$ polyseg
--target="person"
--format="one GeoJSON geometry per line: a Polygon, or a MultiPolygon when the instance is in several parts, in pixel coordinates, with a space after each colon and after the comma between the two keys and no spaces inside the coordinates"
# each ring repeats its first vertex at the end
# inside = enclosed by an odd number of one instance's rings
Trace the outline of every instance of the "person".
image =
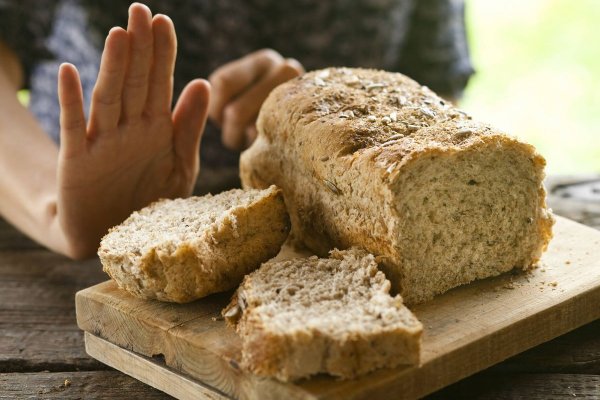
{"type": "Polygon", "coordinates": [[[127,11],[121,1],[64,0],[40,2],[17,0],[0,3],[0,169],[0,215],[31,237],[52,250],[76,259],[94,255],[100,239],[111,226],[118,224],[132,212],[161,197],[179,197],[191,195],[203,160],[198,186],[203,187],[203,171],[236,171],[239,151],[250,145],[256,135],[255,120],[260,106],[272,88],[308,70],[333,65],[372,67],[404,72],[448,98],[458,98],[472,72],[464,31],[463,3],[450,0],[352,0],[278,2],[273,0],[168,2],[149,0],[148,5],[158,13],[153,15],[149,7],[135,2],[127,11]],[[30,108],[22,107],[15,93],[22,87],[30,88],[30,108]],[[102,32],[109,32],[102,47],[102,32]]]}

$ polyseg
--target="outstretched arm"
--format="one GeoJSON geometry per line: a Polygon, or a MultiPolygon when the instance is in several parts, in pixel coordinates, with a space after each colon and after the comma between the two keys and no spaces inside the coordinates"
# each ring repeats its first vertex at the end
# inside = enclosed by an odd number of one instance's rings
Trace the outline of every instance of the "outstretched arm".
{"type": "MultiPolygon", "coordinates": [[[[48,142],[46,147],[36,143],[46,136],[38,127],[36,134],[26,134],[35,147],[21,150],[13,162],[3,166],[10,177],[17,169],[27,169],[29,173],[43,171],[43,190],[37,190],[29,179],[19,180],[17,189],[20,193],[10,204],[0,205],[0,211],[12,222],[44,245],[75,258],[81,258],[94,253],[102,236],[110,227],[122,221],[132,212],[159,198],[188,196],[191,192],[199,169],[198,148],[207,113],[209,86],[205,80],[194,80],[187,85],[173,111],[171,105],[176,44],[175,32],[171,19],[162,15],[152,16],[148,8],[138,3],[131,6],[127,30],[114,27],[107,37],[97,82],[92,98],[89,122],[84,118],[81,86],[75,66],[63,64],[59,73],[59,97],[61,108],[61,145],[60,152],[48,142]],[[53,154],[42,156],[41,168],[36,161],[44,150],[53,154]],[[26,208],[19,204],[19,198],[28,198],[26,208]]],[[[2,132],[2,139],[11,142],[10,134],[2,132]]],[[[7,192],[11,189],[1,182],[0,191],[7,192]]],[[[21,146],[12,143],[13,150],[21,146]]]]}
{"type": "Polygon", "coordinates": [[[57,195],[56,188],[56,177],[58,154],[58,149],[27,109],[18,102],[17,91],[22,85],[22,67],[16,55],[0,42],[0,214],[10,222],[35,240],[54,250],[66,253],[65,238],[56,222],[55,215],[57,195]]]}

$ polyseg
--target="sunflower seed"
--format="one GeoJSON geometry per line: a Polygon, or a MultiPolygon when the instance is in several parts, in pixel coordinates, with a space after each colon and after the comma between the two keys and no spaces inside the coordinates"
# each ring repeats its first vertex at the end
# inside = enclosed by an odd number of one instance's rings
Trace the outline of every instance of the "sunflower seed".
{"type": "Polygon", "coordinates": [[[385,141],[395,140],[400,139],[404,137],[404,134],[398,133],[393,135],[386,139],[388,140],[385,141]]]}
{"type": "Polygon", "coordinates": [[[329,77],[330,76],[330,72],[328,69],[320,72],[319,73],[317,76],[318,78],[325,79],[329,77]]]}
{"type": "Polygon", "coordinates": [[[395,140],[391,140],[384,142],[381,146],[381,147],[385,147],[396,144],[402,141],[400,140],[402,139],[399,139],[395,140]]]}
{"type": "Polygon", "coordinates": [[[317,86],[325,86],[325,84],[324,80],[319,77],[315,77],[314,81],[317,86]]]}
{"type": "Polygon", "coordinates": [[[374,89],[383,88],[387,86],[386,84],[382,83],[373,83],[368,85],[364,88],[368,91],[370,91],[374,89]]]}
{"type": "Polygon", "coordinates": [[[435,113],[430,109],[426,107],[420,109],[423,114],[431,118],[433,118],[435,117],[435,113]]]}
{"type": "Polygon", "coordinates": [[[350,77],[344,80],[344,83],[349,86],[356,86],[361,84],[360,79],[355,75],[351,75],[350,77]]]}
{"type": "Polygon", "coordinates": [[[339,195],[341,194],[341,192],[337,186],[332,182],[326,179],[323,179],[324,184],[328,187],[328,189],[332,191],[334,194],[339,195]]]}
{"type": "Polygon", "coordinates": [[[396,167],[397,163],[392,163],[386,170],[386,171],[389,175],[393,170],[396,167]]]}

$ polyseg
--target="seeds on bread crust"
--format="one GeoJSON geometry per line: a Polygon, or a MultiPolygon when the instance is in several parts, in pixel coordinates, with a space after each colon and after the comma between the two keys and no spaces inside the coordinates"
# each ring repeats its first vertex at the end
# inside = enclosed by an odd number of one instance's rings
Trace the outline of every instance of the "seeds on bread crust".
{"type": "Polygon", "coordinates": [[[244,275],[258,267],[261,263],[275,256],[288,235],[290,225],[281,190],[272,186],[263,190],[244,190],[236,189],[213,196],[193,197],[187,199],[161,200],[133,214],[119,226],[112,228],[102,240],[98,253],[104,269],[122,288],[139,297],[180,303],[192,301],[212,293],[232,289],[242,280],[244,275]]]}

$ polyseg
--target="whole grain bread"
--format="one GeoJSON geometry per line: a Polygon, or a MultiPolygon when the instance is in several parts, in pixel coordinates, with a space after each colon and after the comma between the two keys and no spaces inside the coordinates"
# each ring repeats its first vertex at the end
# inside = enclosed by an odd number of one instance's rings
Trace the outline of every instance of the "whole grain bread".
{"type": "Polygon", "coordinates": [[[527,269],[539,259],[551,237],[552,215],[546,207],[543,183],[545,161],[533,147],[473,119],[423,86],[401,74],[365,69],[331,68],[306,74],[276,88],[262,106],[257,123],[258,139],[241,156],[240,173],[244,187],[261,188],[275,183],[283,189],[292,223],[292,236],[322,256],[332,248],[361,247],[381,258],[383,271],[408,304],[422,302],[461,284],[500,274],[515,268],[527,269]]]}
{"type": "Polygon", "coordinates": [[[346,251],[332,251],[330,259],[320,259],[315,256],[308,258],[266,263],[246,277],[223,314],[230,324],[234,324],[242,340],[242,368],[258,375],[273,377],[285,381],[293,380],[319,373],[326,373],[342,378],[351,378],[382,367],[393,367],[403,364],[418,363],[422,325],[403,304],[400,296],[389,296],[390,283],[378,269],[374,256],[361,250],[351,249],[346,251]]]}
{"type": "Polygon", "coordinates": [[[232,289],[240,283],[244,276],[278,253],[289,232],[290,226],[281,190],[273,186],[263,190],[232,190],[215,195],[158,201],[133,214],[120,225],[112,228],[102,240],[98,253],[104,269],[122,288],[139,297],[182,303],[194,300],[216,292],[232,289]]]}

